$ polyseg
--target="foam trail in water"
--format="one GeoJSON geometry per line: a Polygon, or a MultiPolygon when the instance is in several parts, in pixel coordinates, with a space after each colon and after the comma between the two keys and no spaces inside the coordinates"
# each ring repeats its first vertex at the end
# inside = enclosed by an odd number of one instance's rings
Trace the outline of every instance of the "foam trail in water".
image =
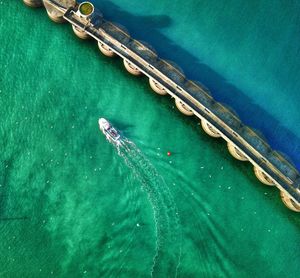
{"type": "Polygon", "coordinates": [[[146,193],[153,209],[153,214],[156,227],[156,252],[153,258],[153,264],[151,270],[151,276],[173,277],[177,277],[178,268],[180,263],[181,253],[181,245],[182,237],[178,212],[172,195],[162,176],[157,171],[151,163],[142,153],[133,142],[124,137],[120,146],[113,145],[117,148],[119,154],[124,160],[127,166],[132,170],[135,177],[140,181],[142,188],[146,193]]]}

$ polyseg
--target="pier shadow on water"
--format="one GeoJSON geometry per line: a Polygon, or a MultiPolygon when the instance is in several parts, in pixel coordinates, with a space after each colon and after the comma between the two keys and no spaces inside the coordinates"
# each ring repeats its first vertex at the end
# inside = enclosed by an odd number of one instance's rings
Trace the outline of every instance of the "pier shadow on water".
{"type": "MultiPolygon", "coordinates": [[[[257,105],[242,91],[229,82],[223,77],[206,64],[202,63],[200,59],[181,46],[179,42],[173,41],[163,34],[162,29],[172,26],[172,19],[167,15],[158,15],[141,16],[125,11],[110,1],[106,1],[94,0],[93,2],[101,11],[107,19],[124,25],[129,31],[133,38],[149,43],[157,50],[159,57],[173,61],[179,65],[183,70],[187,78],[199,81],[209,88],[214,98],[218,101],[226,104],[230,106],[236,111],[243,122],[248,125],[262,132],[273,149],[281,151],[289,156],[299,170],[300,168],[300,138],[290,130],[284,127],[283,124],[273,117],[268,112],[257,105]]],[[[260,93],[258,88],[257,94],[260,93]]]]}

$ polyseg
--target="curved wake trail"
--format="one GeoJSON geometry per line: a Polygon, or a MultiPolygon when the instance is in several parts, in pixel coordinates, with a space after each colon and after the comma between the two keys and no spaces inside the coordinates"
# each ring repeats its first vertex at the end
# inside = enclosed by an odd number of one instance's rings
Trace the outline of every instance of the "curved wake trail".
{"type": "Polygon", "coordinates": [[[121,146],[113,145],[117,148],[119,156],[123,158],[127,166],[132,170],[135,177],[140,181],[142,188],[147,194],[148,200],[150,201],[153,211],[153,215],[156,227],[156,252],[153,258],[153,264],[151,270],[151,277],[176,277],[180,263],[181,255],[181,245],[182,237],[178,212],[172,195],[162,176],[160,176],[156,169],[146,157],[142,153],[135,144],[126,138],[123,138],[121,146]]]}

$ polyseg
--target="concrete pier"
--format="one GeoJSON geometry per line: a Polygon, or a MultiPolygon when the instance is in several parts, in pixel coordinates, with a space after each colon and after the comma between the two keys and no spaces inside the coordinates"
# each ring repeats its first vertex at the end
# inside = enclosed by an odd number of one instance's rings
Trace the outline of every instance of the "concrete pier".
{"type": "Polygon", "coordinates": [[[261,182],[266,185],[273,186],[275,185],[275,183],[272,179],[272,178],[268,176],[265,172],[260,170],[258,167],[254,166],[254,171],[255,175],[258,179],[261,182]]]}
{"type": "Polygon", "coordinates": [[[300,205],[296,203],[293,199],[289,198],[289,197],[285,192],[281,191],[280,193],[280,197],[281,197],[283,203],[291,210],[296,212],[300,212],[300,205]]]}
{"type": "Polygon", "coordinates": [[[70,7],[72,7],[76,5],[76,0],[61,0],[57,1],[47,0],[43,0],[43,3],[46,9],[48,15],[51,20],[57,23],[61,23],[65,22],[63,16],[66,10],[70,7]]]}
{"type": "Polygon", "coordinates": [[[116,55],[112,50],[112,49],[103,43],[99,41],[98,42],[98,46],[100,50],[102,53],[103,54],[108,57],[114,57],[116,55]]]}
{"type": "Polygon", "coordinates": [[[56,23],[63,23],[65,22],[62,16],[59,15],[59,13],[51,12],[49,12],[48,15],[51,20],[56,23]]]}
{"type": "Polygon", "coordinates": [[[63,15],[63,11],[60,11],[56,9],[50,1],[44,0],[46,1],[43,1],[48,15],[49,17],[53,22],[60,23],[64,22],[63,15]]]}
{"type": "MultiPolygon", "coordinates": [[[[168,94],[173,98],[178,109],[187,116],[195,116],[200,120],[202,128],[208,135],[216,138],[221,137],[226,141],[230,154],[237,159],[243,161],[249,161],[253,166],[256,177],[263,183],[269,185],[275,185],[280,191],[282,201],[289,208],[294,211],[300,212],[300,174],[284,155],[271,149],[263,136],[258,132],[244,125],[233,110],[218,102],[213,99],[208,89],[201,84],[187,79],[180,68],[172,62],[160,59],[152,48],[130,37],[128,31],[123,27],[105,20],[99,13],[95,12],[94,7],[91,3],[85,2],[77,5],[74,0],[42,0],[49,16],[57,21],[66,20],[71,24],[76,35],[82,38],[92,37],[97,41],[100,51],[107,56],[117,55],[123,60],[126,70],[135,76],[143,74],[148,77],[151,88],[160,95],[168,94]]],[[[35,1],[23,0],[27,4],[33,6],[35,1]]]]}
{"type": "Polygon", "coordinates": [[[228,150],[231,155],[238,160],[243,161],[248,161],[248,159],[243,152],[232,143],[230,142],[227,143],[228,150]]]}
{"type": "Polygon", "coordinates": [[[90,36],[83,30],[81,30],[77,27],[73,25],[72,28],[76,36],[80,38],[80,39],[84,39],[85,40],[90,38],[90,36]]]}
{"type": "Polygon", "coordinates": [[[168,94],[165,88],[159,83],[152,78],[149,78],[149,82],[150,86],[154,92],[155,92],[160,95],[166,95],[168,94]]]}
{"type": "Polygon", "coordinates": [[[221,137],[221,135],[215,127],[210,124],[207,120],[203,119],[201,119],[201,125],[203,129],[208,135],[212,137],[217,138],[221,137]]]}
{"type": "Polygon", "coordinates": [[[193,111],[186,106],[188,105],[184,104],[179,98],[175,100],[175,104],[179,111],[185,115],[187,116],[191,116],[193,115],[193,111]]]}
{"type": "Polygon", "coordinates": [[[142,74],[142,73],[137,66],[136,67],[133,63],[126,59],[123,59],[123,62],[125,67],[127,71],[133,75],[138,76],[142,74]]]}

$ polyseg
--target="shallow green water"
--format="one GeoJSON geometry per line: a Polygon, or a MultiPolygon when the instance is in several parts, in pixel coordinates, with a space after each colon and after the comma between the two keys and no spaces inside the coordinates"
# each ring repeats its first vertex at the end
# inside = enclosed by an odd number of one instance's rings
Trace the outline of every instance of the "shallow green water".
{"type": "Polygon", "coordinates": [[[154,277],[171,277],[177,272],[179,277],[297,277],[300,238],[299,237],[300,223],[298,215],[289,211],[282,205],[276,189],[265,187],[256,180],[249,164],[237,162],[229,156],[224,142],[207,137],[194,119],[184,117],[175,109],[172,99],[155,95],[149,88],[145,78],[134,78],[125,71],[120,60],[102,57],[94,42],[83,42],[76,38],[68,25],[57,25],[49,21],[44,10],[32,10],[24,7],[20,1],[9,1],[6,7],[0,2],[1,49],[0,106],[1,123],[0,128],[1,147],[0,162],[0,277],[150,277],[152,269],[154,277]],[[141,155],[137,160],[127,155],[134,165],[128,164],[98,130],[97,120],[101,115],[109,119],[135,144],[141,155]],[[157,242],[161,242],[159,255],[154,269],[153,264],[157,251],[157,242]],[[144,184],[152,186],[153,191],[147,191],[144,184]],[[172,151],[172,156],[167,158],[166,151],[172,151]],[[157,227],[161,228],[161,234],[157,233],[157,227]]]}

